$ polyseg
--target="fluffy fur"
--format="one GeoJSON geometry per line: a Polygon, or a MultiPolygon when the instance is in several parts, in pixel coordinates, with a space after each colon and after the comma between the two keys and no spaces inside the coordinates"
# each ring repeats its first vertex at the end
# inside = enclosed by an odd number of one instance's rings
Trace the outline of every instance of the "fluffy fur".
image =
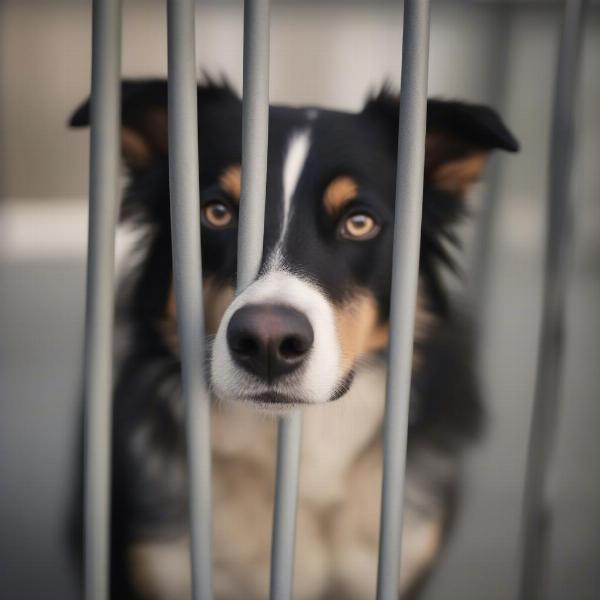
{"type": "MultiPolygon", "coordinates": [[[[274,106],[270,110],[267,203],[262,268],[256,280],[235,298],[237,219],[241,154],[241,101],[227,84],[208,81],[198,87],[198,105],[203,267],[207,339],[207,374],[211,382],[214,531],[214,583],[216,600],[267,599],[274,478],[276,423],[269,413],[303,406],[304,424],[294,594],[298,600],[372,598],[375,587],[381,469],[380,436],[384,413],[385,357],[387,347],[396,156],[398,100],[388,89],[369,99],[360,113],[274,106]],[[285,377],[265,380],[237,364],[227,333],[232,316],[243,306],[288,306],[305,315],[315,339],[301,367],[285,377]]],[[[186,451],[181,395],[176,303],[173,297],[167,153],[166,85],[164,80],[124,82],[122,91],[123,155],[130,176],[122,207],[122,221],[139,234],[122,277],[117,305],[118,350],[115,386],[112,511],[112,590],[114,598],[185,599],[190,593],[186,451]]],[[[440,272],[453,266],[448,248],[458,243],[452,227],[463,212],[465,195],[494,147],[516,152],[517,143],[493,110],[480,106],[432,99],[428,107],[419,286],[408,451],[400,593],[405,597],[416,590],[432,567],[447,536],[458,488],[460,452],[479,430],[481,411],[472,365],[472,345],[468,326],[454,313],[444,289],[440,272]]],[[[89,124],[88,103],[78,108],[70,123],[77,127],[89,124]]]]}

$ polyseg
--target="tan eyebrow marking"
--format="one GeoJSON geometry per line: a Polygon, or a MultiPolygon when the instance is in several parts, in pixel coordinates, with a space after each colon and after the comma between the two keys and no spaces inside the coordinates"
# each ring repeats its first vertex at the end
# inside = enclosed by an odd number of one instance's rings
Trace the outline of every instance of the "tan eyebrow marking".
{"type": "Polygon", "coordinates": [[[330,182],[326,188],[323,197],[323,202],[326,210],[330,215],[334,215],[338,213],[352,200],[356,198],[358,191],[358,184],[352,177],[344,175],[337,177],[330,182]]]}
{"type": "Polygon", "coordinates": [[[219,185],[224,192],[228,194],[235,203],[238,203],[241,195],[241,165],[231,165],[222,173],[219,179],[219,185]]]}

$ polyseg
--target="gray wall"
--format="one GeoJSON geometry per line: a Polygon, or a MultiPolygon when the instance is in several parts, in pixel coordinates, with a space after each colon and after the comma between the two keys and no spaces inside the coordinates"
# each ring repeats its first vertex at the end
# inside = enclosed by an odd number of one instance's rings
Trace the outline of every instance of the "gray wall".
{"type": "MultiPolygon", "coordinates": [[[[68,131],[65,124],[70,112],[89,91],[91,3],[78,0],[5,0],[0,5],[0,115],[1,195],[6,198],[82,197],[86,191],[87,135],[68,131]]],[[[523,137],[537,142],[527,146],[527,159],[517,163],[518,187],[509,191],[532,196],[538,194],[537,182],[543,173],[551,78],[553,71],[556,9],[542,6],[525,7],[482,2],[438,2],[433,10],[430,93],[487,101],[498,106],[506,96],[511,121],[523,137]],[[507,93],[497,82],[508,69],[507,93]]],[[[276,102],[312,103],[357,109],[368,91],[388,78],[393,82],[400,80],[401,2],[303,2],[274,2],[272,25],[271,98],[276,102]]],[[[197,52],[200,68],[227,74],[237,88],[241,88],[242,15],[240,1],[199,2],[197,52]]],[[[130,0],[125,2],[123,72],[128,77],[166,74],[166,38],[163,0],[130,0]]],[[[598,95],[598,70],[587,60],[586,78],[589,83],[585,139],[598,139],[599,116],[592,111],[598,95]]],[[[588,24],[589,50],[597,49],[599,24],[596,9],[588,24]]]]}

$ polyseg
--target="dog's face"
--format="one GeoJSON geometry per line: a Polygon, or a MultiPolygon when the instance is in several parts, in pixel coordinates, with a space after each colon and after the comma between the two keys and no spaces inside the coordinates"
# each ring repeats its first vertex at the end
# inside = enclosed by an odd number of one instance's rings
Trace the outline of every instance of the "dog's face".
{"type": "MultiPolygon", "coordinates": [[[[326,402],[341,397],[350,386],[358,363],[387,346],[393,232],[398,101],[386,92],[370,100],[359,114],[309,108],[271,107],[269,123],[269,150],[263,254],[260,272],[254,281],[235,296],[238,216],[241,186],[241,102],[228,88],[210,85],[199,88],[198,108],[203,269],[207,331],[214,336],[210,365],[210,381],[217,398],[277,407],[326,402]]],[[[424,332],[429,315],[441,310],[435,261],[444,258],[443,243],[454,218],[460,213],[467,188],[480,176],[490,149],[517,150],[516,142],[495,114],[485,107],[431,100],[428,107],[422,252],[417,337],[424,332]]],[[[165,82],[127,82],[123,88],[123,155],[131,171],[133,195],[140,181],[155,181],[148,213],[155,224],[168,230],[168,191],[164,166],[167,146],[165,82]]],[[[169,273],[160,316],[174,323],[176,310],[169,273]]],[[[73,125],[87,124],[86,105],[73,116],[73,125]]]]}

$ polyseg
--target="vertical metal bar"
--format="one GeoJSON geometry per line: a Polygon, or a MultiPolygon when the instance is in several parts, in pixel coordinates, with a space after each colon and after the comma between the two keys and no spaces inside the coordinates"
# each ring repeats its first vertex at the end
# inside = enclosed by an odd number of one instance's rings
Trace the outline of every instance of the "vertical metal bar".
{"type": "Polygon", "coordinates": [[[384,425],[384,463],[382,493],[377,594],[377,600],[397,600],[400,568],[404,473],[405,467],[412,357],[421,227],[427,94],[430,7],[429,0],[404,0],[404,11],[398,153],[397,166],[391,308],[389,363],[388,363],[386,410],[384,425]]]}
{"type": "Polygon", "coordinates": [[[292,596],[295,547],[297,501],[300,464],[300,455],[302,431],[302,418],[300,412],[280,419],[278,434],[278,452],[277,459],[275,505],[271,557],[270,600],[290,600],[292,596]]]}
{"type": "Polygon", "coordinates": [[[542,319],[539,344],[535,392],[531,423],[524,495],[522,533],[523,562],[521,566],[520,597],[524,600],[536,600],[542,597],[542,584],[544,560],[551,527],[551,516],[547,499],[547,481],[557,421],[564,345],[564,325],[568,267],[571,244],[572,203],[571,185],[574,145],[574,110],[583,18],[587,0],[565,0],[554,93],[548,179],[548,203],[546,229],[545,265],[542,306],[542,319]]]}
{"type": "MultiPolygon", "coordinates": [[[[251,283],[259,271],[263,250],[263,241],[268,148],[270,0],[246,0],[244,4],[243,134],[242,179],[242,198],[240,205],[238,244],[238,293],[251,283]]],[[[279,419],[275,502],[271,559],[271,583],[270,596],[272,600],[290,599],[292,586],[295,538],[296,512],[302,421],[299,412],[279,419]]]]}
{"type": "MultiPolygon", "coordinates": [[[[472,262],[469,275],[469,293],[470,301],[476,312],[478,332],[481,336],[482,322],[487,309],[494,249],[502,179],[503,156],[498,153],[490,157],[490,163],[486,177],[486,184],[476,228],[472,256],[472,262]]],[[[507,40],[511,39],[515,10],[513,5],[501,4],[487,9],[493,13],[493,23],[489,38],[486,43],[490,50],[486,88],[486,96],[489,102],[500,114],[504,114],[508,98],[508,86],[509,62],[506,58],[507,40]]]]}
{"type": "Polygon", "coordinates": [[[270,4],[269,0],[244,0],[243,106],[242,161],[242,199],[239,217],[237,290],[241,291],[251,283],[257,275],[262,258],[263,246],[268,140],[269,92],[269,46],[270,4]]]}
{"type": "Polygon", "coordinates": [[[91,122],[89,213],[84,364],[85,455],[84,494],[84,591],[86,600],[106,600],[109,596],[109,571],[112,401],[112,350],[114,307],[114,244],[119,190],[120,122],[121,0],[95,0],[93,4],[91,122]]]}
{"type": "Polygon", "coordinates": [[[200,206],[198,153],[197,92],[195,56],[195,12],[193,0],[169,0],[167,6],[168,38],[168,87],[169,171],[174,278],[182,363],[182,391],[186,409],[191,540],[192,592],[194,600],[211,600],[212,592],[211,458],[210,453],[210,403],[205,380],[205,340],[201,273],[200,206]]]}
{"type": "MultiPolygon", "coordinates": [[[[254,281],[262,260],[268,144],[269,78],[269,46],[270,0],[246,0],[244,4],[243,139],[242,178],[242,200],[240,204],[238,243],[238,292],[254,281]]],[[[291,597],[293,573],[297,494],[302,420],[300,413],[279,419],[277,468],[271,561],[271,583],[270,598],[279,600],[291,597]]]]}

